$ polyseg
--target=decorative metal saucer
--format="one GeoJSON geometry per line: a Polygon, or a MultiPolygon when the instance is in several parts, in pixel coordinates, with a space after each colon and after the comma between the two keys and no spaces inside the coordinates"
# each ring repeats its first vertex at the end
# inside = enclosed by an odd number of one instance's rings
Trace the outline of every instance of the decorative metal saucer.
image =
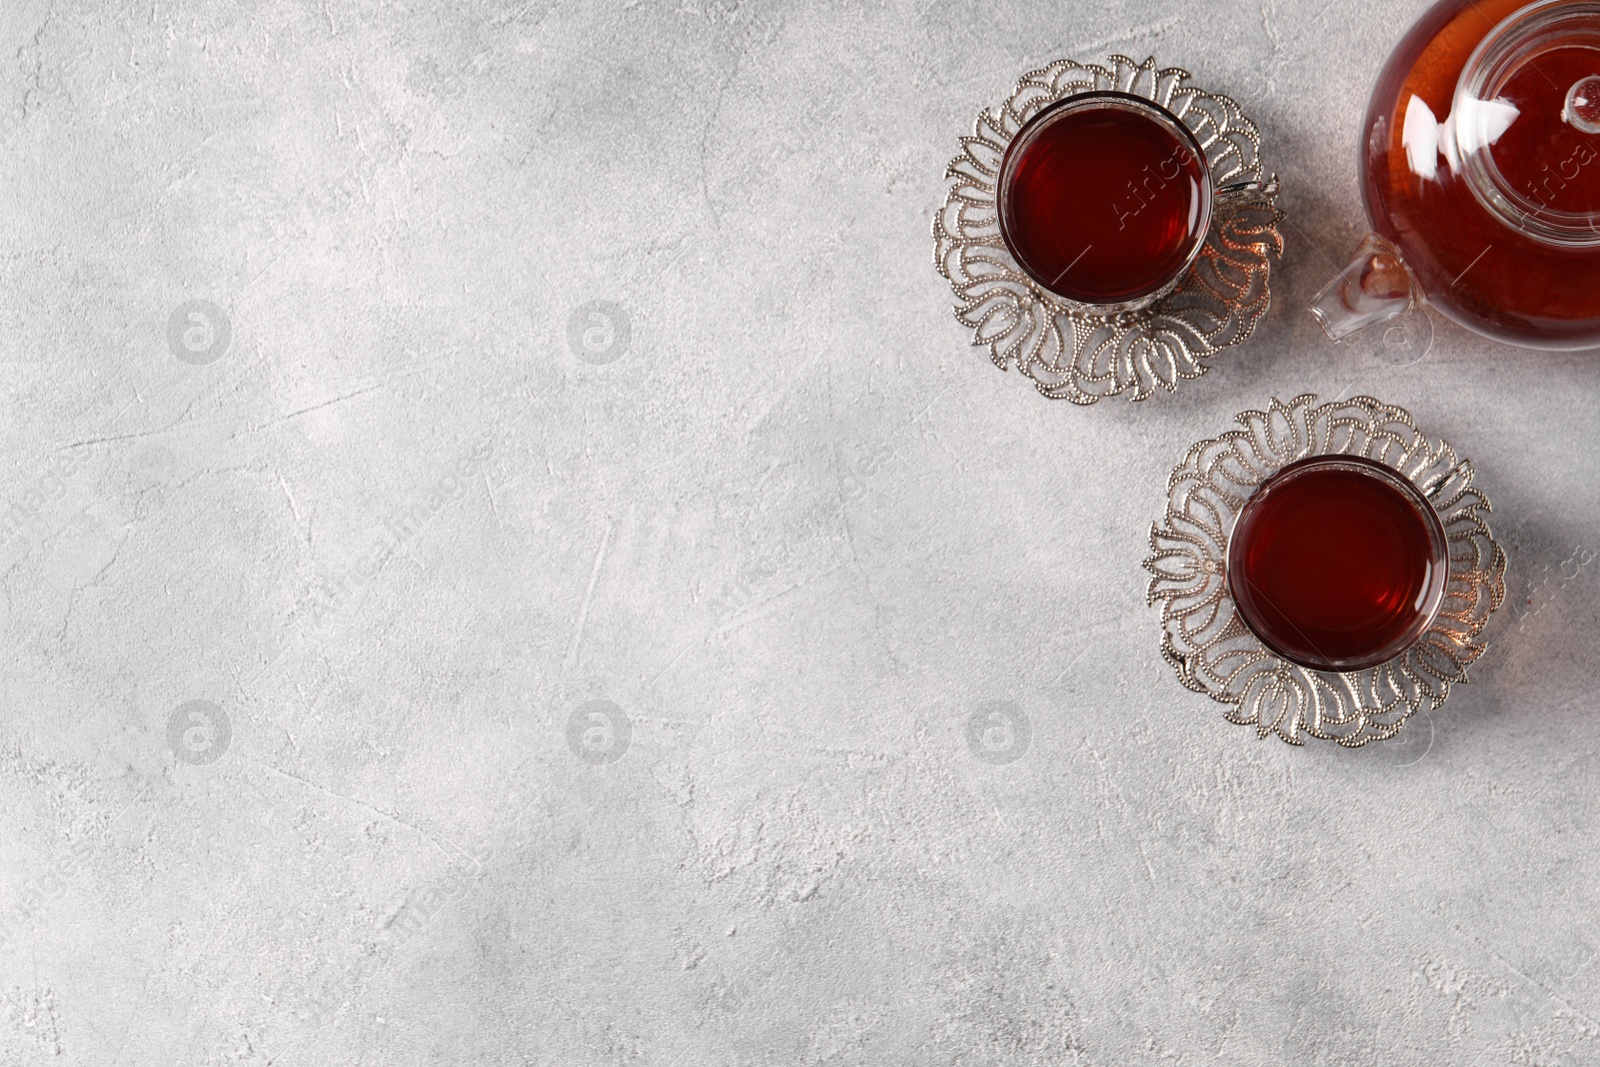
{"type": "Polygon", "coordinates": [[[1365,396],[1320,404],[1308,393],[1285,405],[1275,398],[1265,411],[1245,411],[1235,418],[1242,428],[1196,444],[1169,477],[1166,516],[1150,533],[1148,603],[1162,605],[1162,651],[1183,685],[1226,705],[1225,718],[1299,746],[1307,735],[1353,748],[1394,736],[1414,712],[1439,708],[1487,647],[1478,637],[1505,596],[1506,557],[1486,523],[1491,504],[1473,484],[1473,466],[1442,439],[1431,445],[1405,410],[1365,396]],[[1302,668],[1270,652],[1240,618],[1226,586],[1227,545],[1234,522],[1253,489],[1280,468],[1303,457],[1333,454],[1366,457],[1396,470],[1425,493],[1443,522],[1448,548],[1448,578],[1443,605],[1431,627],[1405,653],[1375,668],[1331,674],[1302,668]]]}
{"type": "Polygon", "coordinates": [[[1024,76],[1005,105],[979,114],[973,135],[961,139],[962,151],[946,168],[951,187],[933,223],[934,262],[959,299],[955,317],[974,331],[973,345],[988,348],[993,362],[1003,370],[1014,364],[1047,396],[1085,405],[1126,392],[1137,401],[1204,374],[1212,356],[1248,339],[1270,304],[1270,257],[1282,254],[1276,178],[1262,176],[1257,129],[1232,99],[1188,85],[1189,73],[1177,68],[1157,69],[1153,57],[1140,64],[1124,56],[1111,56],[1108,67],[1062,59],[1024,76]],[[1180,120],[1204,149],[1217,197],[1211,226],[1200,254],[1173,291],[1143,310],[1102,313],[1070,302],[1041,287],[1018,265],[1001,238],[996,191],[1006,149],[1024,125],[1041,110],[1067,97],[1110,90],[1150,99],[1180,120]]]}

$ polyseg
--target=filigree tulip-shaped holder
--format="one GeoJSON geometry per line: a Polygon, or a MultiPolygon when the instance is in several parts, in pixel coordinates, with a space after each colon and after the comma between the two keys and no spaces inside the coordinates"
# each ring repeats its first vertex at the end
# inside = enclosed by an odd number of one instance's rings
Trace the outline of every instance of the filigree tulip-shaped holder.
{"type": "MultiPolygon", "coordinates": [[[[1046,396],[1085,405],[1122,393],[1137,401],[1204,374],[1212,357],[1248,339],[1270,305],[1270,260],[1282,254],[1276,178],[1263,175],[1258,130],[1232,99],[1194,87],[1185,71],[1113,55],[1106,66],[1061,60],[1024,76],[1003,106],[984,111],[946,172],[951,188],[933,223],[934,262],[957,296],[956,316],[1002,370],[1015,365],[1046,396]],[[1007,241],[1008,151],[1054,117],[1064,103],[1091,96],[1147,113],[1195,150],[1199,166],[1201,211],[1194,213],[1205,233],[1186,257],[1179,256],[1170,281],[1138,299],[1076,300],[1052,278],[1020,263],[1015,240],[1007,241]]],[[[1128,194],[1142,198],[1154,173],[1146,170],[1138,183],[1128,182],[1128,194]]],[[[1066,166],[1094,166],[1099,154],[1085,152],[1066,166]]],[[[1095,204],[1095,209],[1128,218],[1131,207],[1095,204]]],[[[1138,254],[1126,247],[1112,250],[1126,257],[1138,254]]]]}
{"type": "Polygon", "coordinates": [[[1479,636],[1505,595],[1506,556],[1488,526],[1489,502],[1474,484],[1473,466],[1444,441],[1430,443],[1405,410],[1367,397],[1318,404],[1314,395],[1303,395],[1286,404],[1274,399],[1265,411],[1245,411],[1235,419],[1243,427],[1195,444],[1169,477],[1166,516],[1150,530],[1148,601],[1162,610],[1162,653],[1185,686],[1226,705],[1225,718],[1298,746],[1307,736],[1355,747],[1394,736],[1416,711],[1440,707],[1486,649],[1479,636]],[[1288,465],[1317,456],[1357,457],[1374,462],[1415,488],[1442,526],[1446,571],[1443,588],[1424,631],[1405,649],[1381,664],[1342,672],[1310,669],[1273,652],[1242,617],[1229,585],[1230,542],[1240,515],[1260,485],[1288,465]]]}

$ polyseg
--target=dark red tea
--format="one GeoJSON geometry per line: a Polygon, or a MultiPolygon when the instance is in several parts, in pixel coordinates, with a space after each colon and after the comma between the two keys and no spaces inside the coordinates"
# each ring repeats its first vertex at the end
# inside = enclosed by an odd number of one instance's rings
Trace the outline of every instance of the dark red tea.
{"type": "Polygon", "coordinates": [[[1591,102],[1574,88],[1600,70],[1600,54],[1590,48],[1554,48],[1513,73],[1496,99],[1522,105],[1519,115],[1489,149],[1496,165],[1512,190],[1521,195],[1532,212],[1548,211],[1586,214],[1600,204],[1600,167],[1591,166],[1600,154],[1600,141],[1581,124],[1591,102]],[[1584,101],[1577,115],[1567,116],[1575,98],[1584,101]]]}
{"type": "Polygon", "coordinates": [[[1429,627],[1442,599],[1447,570],[1444,532],[1436,514],[1411,484],[1380,464],[1359,458],[1321,456],[1291,463],[1263,483],[1248,500],[1234,527],[1228,550],[1229,591],[1244,622],[1272,651],[1293,662],[1316,670],[1349,671],[1379,665],[1404,651],[1429,627]]]}
{"type": "Polygon", "coordinates": [[[1178,119],[1150,102],[1120,93],[1096,93],[1070,98],[1040,113],[1016,136],[1003,161],[999,189],[999,221],[1003,239],[1020,266],[1044,288],[1079,303],[1112,304],[1133,301],[1157,292],[1188,268],[1209,227],[1212,190],[1204,153],[1178,119]]]}

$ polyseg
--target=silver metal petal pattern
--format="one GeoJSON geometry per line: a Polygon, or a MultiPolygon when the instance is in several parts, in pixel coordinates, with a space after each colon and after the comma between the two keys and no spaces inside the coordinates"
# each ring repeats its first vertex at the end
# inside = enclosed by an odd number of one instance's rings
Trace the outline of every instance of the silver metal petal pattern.
{"type": "Polygon", "coordinates": [[[1257,129],[1232,100],[1188,85],[1189,73],[1177,68],[1157,69],[1153,57],[1139,64],[1124,56],[1111,56],[1108,67],[1062,60],[1024,76],[1005,105],[979,114],[973,135],[961,138],[962,151],[948,166],[949,194],[933,222],[934,262],[959,299],[955,314],[1002,370],[1014,365],[1045,395],[1086,405],[1125,392],[1137,401],[1205,373],[1210,357],[1247,339],[1269,307],[1270,258],[1282,255],[1281,213],[1274,205],[1275,179],[1262,179],[1257,129]],[[1253,182],[1255,191],[1219,199],[1204,249],[1176,290],[1147,309],[1102,316],[1071,305],[1036,284],[1013,260],[1000,235],[996,197],[1002,158],[1013,137],[1037,111],[1065,97],[1108,89],[1145,97],[1167,108],[1189,128],[1204,149],[1216,188],[1253,182]]]}
{"type": "Polygon", "coordinates": [[[1479,635],[1505,597],[1506,556],[1489,529],[1490,503],[1474,483],[1473,467],[1442,440],[1430,444],[1407,411],[1366,396],[1320,404],[1308,393],[1286,404],[1274,399],[1265,411],[1247,411],[1235,417],[1241,428],[1196,444],[1169,477],[1167,514],[1151,528],[1147,600],[1162,607],[1162,653],[1181,683],[1226,705],[1225,718],[1298,745],[1308,736],[1355,747],[1393,736],[1416,710],[1438,708],[1486,649],[1479,635]],[[1234,520],[1254,488],[1279,468],[1299,458],[1325,454],[1363,456],[1395,468],[1432,497],[1445,528],[1450,558],[1445,603],[1433,626],[1407,653],[1373,669],[1340,674],[1306,670],[1269,652],[1239,618],[1226,589],[1227,542],[1234,520]]]}

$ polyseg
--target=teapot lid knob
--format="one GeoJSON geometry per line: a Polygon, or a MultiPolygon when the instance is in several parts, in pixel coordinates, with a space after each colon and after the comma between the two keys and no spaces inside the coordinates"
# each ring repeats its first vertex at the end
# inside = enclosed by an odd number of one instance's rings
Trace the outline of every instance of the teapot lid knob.
{"type": "Polygon", "coordinates": [[[1600,134],[1600,75],[1590,75],[1576,81],[1571,87],[1566,98],[1563,117],[1570,125],[1585,133],[1600,134]]]}

